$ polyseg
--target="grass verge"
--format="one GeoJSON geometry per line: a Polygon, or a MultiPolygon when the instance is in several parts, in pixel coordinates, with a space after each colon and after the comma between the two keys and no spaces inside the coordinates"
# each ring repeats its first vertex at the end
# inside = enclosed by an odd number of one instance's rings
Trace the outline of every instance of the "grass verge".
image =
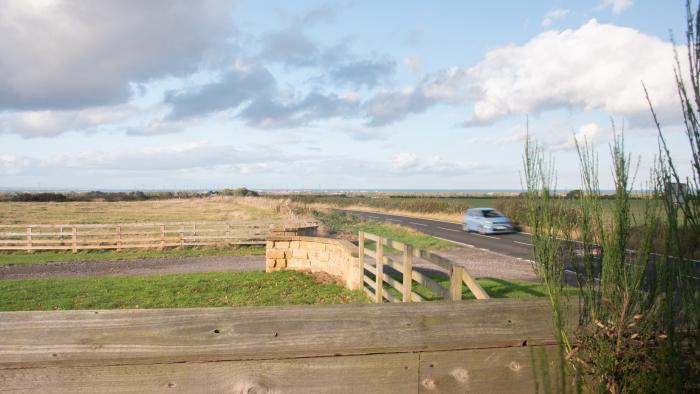
{"type": "Polygon", "coordinates": [[[291,271],[268,272],[247,272],[186,274],[158,276],[11,280],[0,281],[0,311],[36,310],[162,308],[255,306],[315,304],[365,303],[369,301],[361,291],[351,291],[335,284],[318,284],[311,275],[291,271]]]}
{"type": "Polygon", "coordinates": [[[264,246],[238,246],[240,247],[219,248],[211,247],[153,250],[99,251],[81,251],[77,253],[63,252],[45,252],[25,253],[21,252],[9,253],[0,253],[0,266],[9,265],[38,264],[56,262],[127,260],[150,258],[181,257],[204,256],[236,256],[265,255],[265,250],[264,246]]]}
{"type": "MultiPolygon", "coordinates": [[[[400,226],[362,218],[345,213],[339,212],[325,212],[317,211],[313,214],[325,224],[331,232],[350,232],[356,237],[359,231],[367,232],[408,244],[412,245],[417,248],[430,250],[447,248],[455,246],[452,243],[426,235],[415,230],[400,226]]],[[[373,242],[367,242],[367,246],[373,249],[373,242]]]]}

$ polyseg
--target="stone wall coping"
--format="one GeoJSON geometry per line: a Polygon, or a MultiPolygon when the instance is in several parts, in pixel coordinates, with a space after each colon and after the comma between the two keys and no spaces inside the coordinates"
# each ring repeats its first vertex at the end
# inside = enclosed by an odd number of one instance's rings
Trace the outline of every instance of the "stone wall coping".
{"type": "Polygon", "coordinates": [[[326,244],[332,244],[340,247],[346,250],[350,254],[354,257],[359,257],[359,252],[357,246],[350,242],[346,240],[342,240],[322,237],[302,236],[277,236],[271,235],[267,237],[267,241],[273,241],[271,242],[282,241],[302,241],[326,244]]]}

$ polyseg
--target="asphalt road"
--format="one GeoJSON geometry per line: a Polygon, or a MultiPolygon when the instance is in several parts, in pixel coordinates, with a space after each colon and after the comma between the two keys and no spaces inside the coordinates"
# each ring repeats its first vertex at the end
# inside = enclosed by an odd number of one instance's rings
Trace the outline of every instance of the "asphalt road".
{"type": "Polygon", "coordinates": [[[533,251],[531,236],[525,233],[519,233],[484,235],[476,233],[468,233],[462,230],[462,225],[454,223],[434,220],[422,219],[371,212],[340,210],[351,214],[375,220],[382,220],[413,228],[431,236],[462,244],[468,245],[493,252],[523,259],[531,260],[533,251]]]}
{"type": "MultiPolygon", "coordinates": [[[[485,235],[474,233],[469,233],[462,230],[462,225],[454,223],[434,220],[422,219],[380,213],[343,210],[339,210],[355,215],[376,220],[382,220],[413,228],[431,236],[501,254],[528,260],[533,260],[533,249],[531,237],[528,233],[520,233],[485,235]]],[[[575,277],[576,273],[570,261],[564,264],[568,284],[576,285],[575,277]]],[[[700,287],[700,261],[695,261],[697,274],[691,276],[700,287]]]]}

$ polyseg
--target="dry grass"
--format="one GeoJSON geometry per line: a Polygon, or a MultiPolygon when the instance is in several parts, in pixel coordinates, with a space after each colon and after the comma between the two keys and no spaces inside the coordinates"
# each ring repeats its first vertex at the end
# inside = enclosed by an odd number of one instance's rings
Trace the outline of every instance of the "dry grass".
{"type": "Polygon", "coordinates": [[[77,224],[155,222],[271,220],[283,220],[287,218],[289,210],[285,201],[248,197],[232,197],[218,196],[198,199],[182,199],[124,202],[0,202],[0,224],[60,224],[64,223],[77,224]]]}
{"type": "MultiPolygon", "coordinates": [[[[367,212],[372,212],[397,215],[401,216],[425,219],[429,219],[449,222],[458,223],[462,223],[463,219],[463,214],[455,213],[420,213],[408,211],[377,208],[359,205],[352,205],[340,208],[346,210],[353,210],[367,212]]],[[[301,204],[304,208],[308,208],[317,210],[322,209],[339,208],[331,204],[316,203],[314,204],[301,204]]]]}

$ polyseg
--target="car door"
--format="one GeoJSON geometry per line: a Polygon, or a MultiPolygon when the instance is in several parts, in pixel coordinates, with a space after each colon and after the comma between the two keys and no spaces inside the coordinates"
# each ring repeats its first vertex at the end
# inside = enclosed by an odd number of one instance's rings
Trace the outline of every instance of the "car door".
{"type": "Polygon", "coordinates": [[[468,211],[468,216],[467,223],[469,231],[476,231],[478,230],[480,225],[479,220],[480,211],[471,211],[469,213],[468,211]]]}

